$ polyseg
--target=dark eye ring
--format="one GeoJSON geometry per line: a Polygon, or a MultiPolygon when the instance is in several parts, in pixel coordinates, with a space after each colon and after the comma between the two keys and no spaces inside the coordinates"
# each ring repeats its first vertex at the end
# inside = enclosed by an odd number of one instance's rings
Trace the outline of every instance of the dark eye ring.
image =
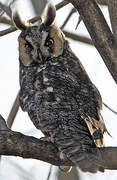
{"type": "Polygon", "coordinates": [[[47,47],[52,45],[53,43],[54,45],[54,40],[50,38],[51,39],[49,39],[45,42],[45,46],[47,46],[47,47]]]}

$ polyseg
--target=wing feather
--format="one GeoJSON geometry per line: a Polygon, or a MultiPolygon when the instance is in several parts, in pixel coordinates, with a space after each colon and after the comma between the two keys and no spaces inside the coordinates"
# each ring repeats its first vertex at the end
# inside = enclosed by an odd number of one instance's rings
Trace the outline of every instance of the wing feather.
{"type": "Polygon", "coordinates": [[[103,147],[104,145],[104,139],[103,137],[104,133],[108,133],[109,136],[111,136],[106,127],[103,119],[101,115],[102,105],[102,99],[100,94],[97,88],[93,85],[93,86],[95,92],[96,98],[98,102],[97,111],[98,116],[98,120],[92,117],[88,116],[87,117],[86,119],[85,117],[85,121],[87,125],[91,135],[92,135],[93,138],[95,143],[98,147],[103,147]]]}

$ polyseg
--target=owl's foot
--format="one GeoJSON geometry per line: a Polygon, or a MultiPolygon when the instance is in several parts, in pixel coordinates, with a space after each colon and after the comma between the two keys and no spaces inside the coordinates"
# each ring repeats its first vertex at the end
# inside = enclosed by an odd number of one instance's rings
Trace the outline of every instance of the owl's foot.
{"type": "Polygon", "coordinates": [[[60,170],[66,173],[69,173],[71,171],[72,167],[73,166],[59,166],[60,170]]]}
{"type": "Polygon", "coordinates": [[[49,136],[50,137],[44,137],[40,138],[40,140],[50,142],[54,143],[54,142],[53,138],[49,136]]]}
{"type": "Polygon", "coordinates": [[[11,131],[8,132],[10,133],[8,134],[13,135],[13,132],[11,131]]]}

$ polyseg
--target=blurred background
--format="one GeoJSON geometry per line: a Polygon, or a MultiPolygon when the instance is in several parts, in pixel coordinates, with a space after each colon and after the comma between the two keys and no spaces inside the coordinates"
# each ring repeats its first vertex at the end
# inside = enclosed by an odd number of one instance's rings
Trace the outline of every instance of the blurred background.
{"type": "MultiPolygon", "coordinates": [[[[80,42],[77,37],[85,37],[84,39],[88,38],[91,39],[82,21],[81,21],[76,30],[79,18],[79,14],[73,10],[73,6],[70,4],[62,8],[57,11],[57,15],[55,23],[64,30],[69,37],[67,37],[70,43],[72,49],[81,61],[90,77],[93,83],[94,83],[101,93],[103,102],[113,109],[113,110],[117,111],[117,87],[115,83],[98,52],[93,45],[89,44],[91,40],[88,40],[88,43],[80,42]],[[64,23],[70,13],[71,16],[66,24],[64,23]]],[[[100,180],[98,179],[104,180],[106,179],[117,180],[117,171],[106,170],[105,173],[99,173],[95,174],[85,173],[81,172],[78,168],[73,168],[70,174],[65,174],[59,171],[58,167],[52,166],[50,164],[37,160],[27,160],[22,158],[16,157],[10,157],[2,156],[0,162],[0,180],[38,180],[87,180],[91,179],[100,180]]],[[[0,103],[0,113],[7,121],[7,119],[19,90],[19,76],[18,47],[18,43],[17,39],[20,32],[19,30],[1,37],[0,38],[0,103]]],[[[12,7],[13,10],[17,8],[21,16],[24,20],[28,20],[37,15],[44,15],[43,11],[47,3],[50,2],[56,5],[62,1],[58,0],[53,0],[47,2],[47,0],[14,0],[12,7]]],[[[23,112],[20,108],[18,112],[12,127],[12,129],[21,133],[39,138],[43,136],[41,132],[34,127],[27,114],[23,112]]],[[[111,111],[103,105],[102,114],[106,125],[108,130],[112,136],[112,138],[105,134],[105,146],[117,146],[117,115],[111,111]]],[[[100,5],[100,7],[110,27],[110,22],[108,13],[108,9],[106,5],[100,5]]],[[[0,0],[0,4],[1,3],[8,5],[13,1],[7,0],[0,0]]],[[[0,24],[0,31],[8,28],[8,25],[0,24]]],[[[3,12],[0,9],[0,17],[3,12]]]]}

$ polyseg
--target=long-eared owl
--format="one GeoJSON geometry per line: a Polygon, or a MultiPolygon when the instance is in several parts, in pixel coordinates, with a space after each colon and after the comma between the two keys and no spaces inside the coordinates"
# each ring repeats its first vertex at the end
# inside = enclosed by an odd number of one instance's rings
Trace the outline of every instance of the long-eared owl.
{"type": "Polygon", "coordinates": [[[77,166],[84,171],[96,172],[104,170],[104,162],[98,147],[103,146],[103,134],[107,131],[101,115],[102,103],[100,94],[89,78],[84,68],[79,60],[72,51],[62,31],[55,25],[54,21],[56,14],[55,6],[49,5],[47,11],[45,19],[37,26],[33,26],[30,24],[26,24],[22,22],[17,11],[13,15],[13,19],[16,26],[18,28],[22,31],[18,38],[19,44],[19,53],[20,75],[20,93],[19,97],[21,108],[27,112],[34,125],[43,132],[46,137],[57,146],[60,152],[69,159],[77,166]]]}

